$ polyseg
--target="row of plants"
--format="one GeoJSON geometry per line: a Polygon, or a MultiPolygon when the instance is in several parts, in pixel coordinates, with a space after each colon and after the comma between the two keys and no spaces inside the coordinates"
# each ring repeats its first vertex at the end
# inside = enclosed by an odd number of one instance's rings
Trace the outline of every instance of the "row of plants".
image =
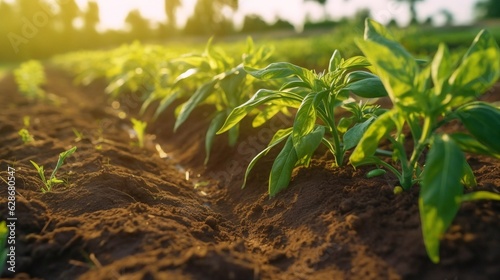
{"type": "Polygon", "coordinates": [[[366,19],[364,39],[356,39],[356,44],[365,56],[343,58],[338,50],[333,53],[326,70],[319,72],[285,62],[266,62],[271,59],[272,48],[256,47],[250,38],[242,55],[232,55],[208,43],[203,53],[169,57],[160,49],[149,49],[136,43],[117,51],[94,55],[71,54],[55,61],[66,68],[77,71],[79,81],[86,81],[101,77],[108,80],[107,92],[115,97],[123,92],[132,91],[140,92],[143,100],[141,112],[156,104],[156,118],[176,100],[184,101],[176,110],[175,130],[185,122],[195,108],[203,104],[211,104],[215,109],[206,133],[205,143],[207,164],[215,135],[228,132],[230,145],[236,144],[241,120],[250,114],[254,117],[253,126],[262,125],[280,112],[294,115],[292,127],[277,130],[267,147],[255,156],[247,167],[243,187],[257,162],[273,148],[281,148],[272,165],[269,178],[269,194],[271,198],[289,186],[293,169],[298,166],[308,166],[317,148],[322,144],[333,154],[335,168],[350,164],[354,166],[372,165],[375,169],[370,176],[388,171],[394,174],[400,184],[395,187],[395,194],[419,185],[419,206],[425,247],[432,262],[439,262],[439,239],[452,222],[462,202],[479,199],[500,199],[500,195],[484,191],[463,191],[477,185],[472,169],[466,161],[465,152],[500,158],[500,108],[477,99],[500,78],[500,50],[494,38],[486,31],[481,31],[463,57],[457,61],[444,44],[440,45],[436,54],[429,61],[416,59],[379,23],[366,19]],[[392,108],[383,110],[370,99],[387,96],[392,102],[392,108]],[[446,124],[459,122],[465,131],[449,133],[442,129],[446,124]],[[110,56],[114,67],[108,67],[110,56]]]}

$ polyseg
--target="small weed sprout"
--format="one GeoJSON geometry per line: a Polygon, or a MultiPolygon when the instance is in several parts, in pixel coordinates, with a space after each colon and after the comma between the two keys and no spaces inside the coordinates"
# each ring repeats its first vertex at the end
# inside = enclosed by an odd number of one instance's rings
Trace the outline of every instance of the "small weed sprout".
{"type": "Polygon", "coordinates": [[[53,187],[58,184],[64,183],[64,181],[59,179],[55,176],[57,171],[63,164],[65,159],[70,156],[76,151],[77,147],[74,147],[70,149],[59,154],[58,162],[57,162],[56,166],[50,176],[49,179],[46,179],[45,174],[44,167],[39,165],[33,161],[29,160],[36,169],[44,185],[45,186],[41,189],[43,193],[50,192],[51,192],[53,187]]]}
{"type": "Polygon", "coordinates": [[[72,128],[72,130],[75,136],[75,140],[73,141],[77,142],[80,142],[84,137],[83,133],[74,128],[72,128]]]}
{"type": "Polygon", "coordinates": [[[140,148],[144,148],[144,140],[145,132],[147,125],[147,123],[136,119],[135,118],[131,118],[131,121],[133,125],[133,129],[136,135],[137,139],[137,143],[136,143],[140,148]]]}
{"type": "Polygon", "coordinates": [[[33,136],[32,136],[27,128],[23,128],[18,131],[18,134],[21,138],[24,144],[27,144],[33,141],[35,141],[34,140],[33,136]]]}

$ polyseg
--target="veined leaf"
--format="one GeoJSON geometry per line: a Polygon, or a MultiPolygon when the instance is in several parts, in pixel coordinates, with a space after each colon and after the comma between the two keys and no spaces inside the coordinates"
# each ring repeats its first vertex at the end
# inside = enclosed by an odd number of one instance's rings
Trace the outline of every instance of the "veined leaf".
{"type": "Polygon", "coordinates": [[[295,151],[299,160],[303,161],[303,164],[307,166],[309,165],[309,162],[314,152],[322,141],[325,133],[325,127],[321,125],[316,125],[314,129],[309,133],[301,137],[298,143],[294,143],[295,151]]]}
{"type": "Polygon", "coordinates": [[[252,123],[252,127],[256,127],[260,126],[269,120],[273,117],[279,112],[281,111],[282,107],[283,106],[274,105],[270,105],[260,111],[254,119],[252,123]]]}
{"type": "Polygon", "coordinates": [[[461,179],[461,183],[468,188],[471,188],[477,186],[477,182],[472,169],[468,163],[466,162],[468,161],[464,161],[463,171],[463,175],[461,179]]]}
{"type": "Polygon", "coordinates": [[[245,70],[251,75],[259,79],[265,80],[270,79],[283,78],[295,75],[311,85],[314,80],[314,74],[309,70],[295,65],[287,62],[278,62],[276,63],[272,63],[263,69],[256,69],[249,67],[245,67],[245,70]]]}
{"type": "Polygon", "coordinates": [[[241,188],[243,189],[245,187],[247,180],[249,174],[258,160],[268,153],[271,149],[283,141],[283,140],[288,138],[291,133],[291,128],[287,129],[282,129],[277,131],[270,142],[266,148],[259,153],[252,159],[247,168],[245,173],[244,180],[243,184],[241,188]]]}
{"type": "Polygon", "coordinates": [[[329,61],[329,65],[328,70],[329,73],[333,72],[340,66],[342,59],[342,57],[339,51],[336,49],[333,53],[329,61]]]}
{"type": "Polygon", "coordinates": [[[210,153],[217,130],[220,128],[224,121],[226,116],[226,112],[225,111],[221,111],[221,112],[216,113],[215,117],[211,121],[206,134],[205,141],[205,147],[206,155],[204,163],[205,165],[209,162],[210,153]]]}
{"type": "Polygon", "coordinates": [[[458,210],[463,192],[463,187],[460,182],[462,176],[465,157],[453,140],[447,135],[443,135],[434,137],[434,141],[428,155],[423,173],[419,198],[419,206],[424,242],[427,252],[431,260],[435,263],[439,263],[439,240],[442,234],[448,229],[458,210]]]}
{"type": "Polygon", "coordinates": [[[436,54],[435,55],[431,65],[431,74],[434,85],[435,91],[438,95],[441,95],[443,88],[451,73],[453,65],[450,56],[448,49],[445,44],[441,43],[436,54]]]}
{"type": "Polygon", "coordinates": [[[316,110],[314,107],[314,99],[317,93],[315,92],[310,92],[304,99],[296,114],[293,126],[292,137],[293,143],[295,148],[297,149],[297,146],[300,145],[301,139],[303,136],[309,133],[313,130],[316,120],[316,110]]]}
{"type": "Polygon", "coordinates": [[[387,96],[387,92],[384,86],[381,81],[378,77],[370,77],[372,78],[367,78],[353,82],[344,87],[341,91],[351,91],[355,94],[361,97],[366,98],[377,98],[387,96]]]}
{"type": "Polygon", "coordinates": [[[282,105],[286,100],[291,104],[300,104],[302,101],[302,97],[290,92],[285,92],[260,89],[253,97],[243,104],[233,109],[231,113],[230,113],[221,129],[216,134],[220,134],[228,130],[237,123],[241,121],[246,115],[256,107],[265,103],[275,100],[279,100],[278,104],[281,102],[282,105]]]}
{"type": "Polygon", "coordinates": [[[350,149],[355,147],[359,142],[362,137],[372,123],[373,123],[375,119],[376,118],[372,117],[362,123],[359,123],[355,125],[344,134],[343,138],[344,148],[343,146],[344,151],[350,150],[350,149]]]}
{"type": "Polygon", "coordinates": [[[292,137],[288,137],[287,141],[285,145],[279,154],[274,161],[270,175],[269,182],[269,193],[270,197],[274,197],[278,193],[283,190],[287,188],[290,181],[293,169],[298,159],[296,152],[293,145],[292,137]]]}
{"type": "Polygon", "coordinates": [[[393,109],[379,116],[368,128],[363,135],[350,157],[350,163],[356,166],[362,163],[364,159],[370,157],[374,155],[378,147],[379,142],[387,135],[388,135],[391,130],[395,128],[397,124],[402,124],[403,120],[399,114],[397,110],[393,109]]]}
{"type": "Polygon", "coordinates": [[[494,157],[498,159],[500,159],[500,153],[492,153],[492,151],[484,145],[480,143],[477,139],[470,135],[462,133],[454,133],[449,136],[457,143],[457,144],[460,148],[463,151],[467,153],[471,153],[475,154],[486,155],[494,157]]]}
{"type": "Polygon", "coordinates": [[[345,69],[357,68],[361,68],[366,67],[371,65],[370,63],[365,57],[361,56],[355,56],[350,58],[349,58],[342,62],[340,66],[340,68],[345,69]]]}
{"type": "Polygon", "coordinates": [[[178,115],[174,126],[174,131],[176,131],[179,126],[184,122],[195,108],[201,103],[213,92],[214,88],[218,81],[219,80],[213,80],[204,84],[199,88],[196,91],[187,102],[183,105],[181,110],[178,115]]]}
{"type": "Polygon", "coordinates": [[[470,133],[482,144],[490,149],[490,154],[500,154],[500,109],[485,102],[477,101],[476,102],[472,102],[458,108],[455,112],[456,115],[465,126],[470,133]]]}
{"type": "Polygon", "coordinates": [[[180,96],[181,92],[182,91],[177,91],[175,92],[174,92],[170,95],[166,97],[161,100],[159,105],[153,117],[153,119],[155,119],[164,111],[180,96]]]}

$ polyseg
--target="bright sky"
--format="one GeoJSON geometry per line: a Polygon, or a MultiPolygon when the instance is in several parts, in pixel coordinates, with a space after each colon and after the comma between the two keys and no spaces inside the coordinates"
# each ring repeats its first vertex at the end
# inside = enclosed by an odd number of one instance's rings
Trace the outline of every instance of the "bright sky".
{"type": "MultiPolygon", "coordinates": [[[[319,4],[312,2],[305,2],[301,0],[239,0],[239,10],[232,16],[236,22],[241,23],[246,14],[258,14],[266,20],[271,22],[278,17],[289,21],[296,26],[301,26],[306,18],[320,19],[325,12],[319,4]]],[[[369,8],[374,19],[383,23],[388,22],[392,17],[402,24],[408,23],[409,17],[408,5],[392,0],[329,0],[326,7],[328,15],[335,20],[345,16],[353,15],[358,9],[369,8]]],[[[139,0],[95,0],[99,4],[102,29],[119,29],[124,27],[124,19],[130,10],[139,9],[143,16],[154,21],[165,21],[164,0],[139,0]]],[[[455,22],[460,24],[472,22],[474,7],[477,0],[458,0],[454,1],[444,0],[426,0],[417,4],[417,11],[421,20],[433,15],[439,15],[441,10],[448,9],[454,16],[455,22]]],[[[188,16],[192,14],[196,0],[183,0],[183,6],[178,11],[178,25],[183,26],[188,16]]],[[[444,22],[444,16],[436,16],[434,21],[438,24],[444,22]]],[[[88,0],[75,0],[84,9],[88,0]]]]}

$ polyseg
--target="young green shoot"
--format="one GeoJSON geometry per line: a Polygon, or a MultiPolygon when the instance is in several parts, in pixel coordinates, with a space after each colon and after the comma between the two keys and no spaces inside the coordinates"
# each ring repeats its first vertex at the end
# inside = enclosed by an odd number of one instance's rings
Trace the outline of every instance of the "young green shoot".
{"type": "Polygon", "coordinates": [[[137,138],[137,146],[141,148],[144,148],[145,131],[146,131],[147,123],[143,121],[138,120],[134,118],[131,118],[132,126],[133,124],[133,129],[137,138]]]}
{"type": "Polygon", "coordinates": [[[70,156],[76,151],[77,147],[74,147],[70,149],[63,152],[59,154],[59,157],[55,167],[53,171],[48,179],[46,179],[45,174],[44,166],[41,166],[36,163],[35,162],[30,160],[30,161],[37,171],[41,180],[42,180],[44,186],[41,189],[42,193],[51,192],[54,186],[60,184],[64,183],[64,181],[56,177],[56,174],[59,168],[64,164],[64,160],[70,156]]]}

